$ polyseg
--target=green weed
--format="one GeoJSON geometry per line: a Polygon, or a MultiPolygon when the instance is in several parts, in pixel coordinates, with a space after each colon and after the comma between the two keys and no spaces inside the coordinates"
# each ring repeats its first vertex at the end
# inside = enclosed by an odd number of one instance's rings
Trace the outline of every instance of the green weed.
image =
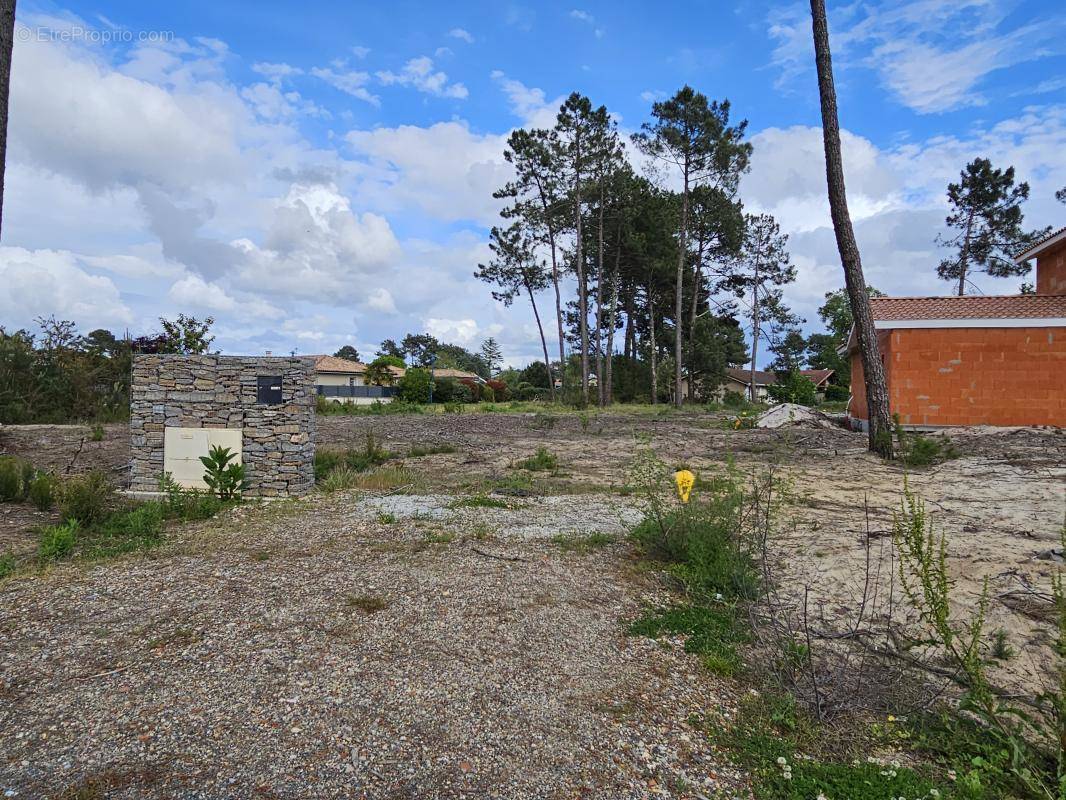
{"type": "Polygon", "coordinates": [[[557,470],[559,465],[558,457],[546,448],[542,446],[537,449],[536,453],[532,456],[516,463],[517,468],[529,471],[548,471],[553,472],[557,470]]]}
{"type": "Polygon", "coordinates": [[[631,624],[628,629],[628,634],[656,638],[666,633],[686,635],[685,650],[701,656],[705,667],[718,675],[731,676],[740,670],[742,662],[736,646],[749,641],[749,635],[744,625],[739,622],[733,609],[725,607],[718,608],[691,605],[677,606],[660,611],[652,612],[631,624]]]}
{"type": "Polygon", "coordinates": [[[70,519],[63,524],[44,527],[40,532],[38,544],[38,558],[43,562],[58,560],[70,554],[74,548],[80,528],[79,524],[76,519],[70,519]]]}

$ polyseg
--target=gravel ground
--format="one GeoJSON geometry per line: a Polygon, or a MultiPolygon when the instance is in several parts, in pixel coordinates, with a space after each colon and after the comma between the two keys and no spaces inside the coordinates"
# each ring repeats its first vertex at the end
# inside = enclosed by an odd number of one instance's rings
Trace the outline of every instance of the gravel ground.
{"type": "MultiPolygon", "coordinates": [[[[416,515],[389,525],[375,521],[375,506],[344,493],[237,511],[203,526],[173,532],[167,547],[150,555],[90,566],[63,565],[44,575],[10,580],[0,586],[0,789],[11,797],[114,797],[619,798],[736,795],[742,781],[690,721],[732,714],[731,690],[701,669],[676,641],[625,637],[624,623],[669,598],[653,579],[635,569],[623,544],[575,554],[527,532],[508,536],[505,521],[520,510],[462,508],[461,515],[483,514],[502,529],[441,541],[431,534],[465,527],[416,515]]],[[[556,498],[539,516],[542,535],[568,530],[582,497],[556,498]]],[[[413,507],[439,507],[447,498],[408,498],[413,507]]]]}

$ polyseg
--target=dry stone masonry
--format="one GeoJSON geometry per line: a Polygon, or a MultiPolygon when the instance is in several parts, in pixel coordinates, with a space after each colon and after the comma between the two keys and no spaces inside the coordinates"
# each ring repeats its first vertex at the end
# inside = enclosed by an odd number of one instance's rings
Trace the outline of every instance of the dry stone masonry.
{"type": "Polygon", "coordinates": [[[315,407],[315,381],[313,358],[252,357],[209,355],[138,355],[134,357],[131,390],[131,491],[157,492],[164,465],[164,429],[168,427],[240,429],[243,433],[242,454],[249,484],[246,496],[283,496],[304,494],[314,487],[315,407]],[[272,390],[268,379],[281,376],[280,397],[272,390]]]}

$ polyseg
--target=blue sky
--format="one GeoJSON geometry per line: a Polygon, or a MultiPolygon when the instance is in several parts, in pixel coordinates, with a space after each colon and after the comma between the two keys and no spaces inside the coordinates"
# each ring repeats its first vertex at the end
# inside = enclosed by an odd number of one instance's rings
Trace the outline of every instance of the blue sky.
{"type": "MultiPolygon", "coordinates": [[[[814,329],[820,297],[842,283],[827,209],[807,3],[220,3],[20,2],[12,81],[11,138],[0,267],[0,325],[30,328],[34,316],[54,313],[91,327],[149,331],[158,315],[213,314],[220,346],[227,352],[330,352],[349,342],[368,356],[381,339],[424,330],[471,347],[493,334],[516,365],[537,356],[538,342],[526,307],[502,308],[472,276],[498,210],[491,191],[508,178],[502,143],[514,127],[550,124],[561,97],[576,89],[611,109],[624,133],[638,129],[655,101],[687,82],[747,118],[755,153],[741,194],[747,208],[775,214],[787,232],[800,277],[785,296],[814,329]]],[[[946,184],[976,155],[1014,166],[1032,188],[1028,224],[1066,224],[1066,208],[1052,198],[1066,181],[1066,14],[1056,2],[903,2],[830,4],[848,185],[870,283],[895,294],[937,294],[949,289],[934,276],[946,184]]],[[[980,280],[985,293],[1015,292],[1019,281],[980,280]]]]}

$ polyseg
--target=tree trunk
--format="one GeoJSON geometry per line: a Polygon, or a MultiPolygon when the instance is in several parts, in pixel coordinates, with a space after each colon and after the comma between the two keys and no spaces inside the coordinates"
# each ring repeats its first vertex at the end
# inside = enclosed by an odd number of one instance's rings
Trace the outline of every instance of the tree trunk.
{"type": "Polygon", "coordinates": [[[588,303],[586,277],[583,256],[583,240],[581,190],[581,174],[580,167],[581,151],[580,134],[575,139],[574,185],[575,223],[576,236],[575,253],[575,264],[578,282],[581,348],[580,362],[581,366],[581,386],[583,403],[587,405],[589,399],[588,370],[589,365],[588,352],[589,345],[588,322],[588,303]]]}
{"type": "Polygon", "coordinates": [[[752,303],[753,338],[749,384],[749,395],[752,403],[757,402],[756,381],[757,364],[756,364],[760,330],[760,313],[758,293],[759,283],[758,261],[756,260],[754,279],[752,303]]]}
{"type": "Polygon", "coordinates": [[[675,333],[675,404],[679,409],[683,403],[682,370],[682,351],[683,285],[688,215],[689,193],[689,173],[687,156],[683,171],[683,182],[682,205],[676,286],[675,333]]]}
{"type": "Polygon", "coordinates": [[[598,227],[598,264],[596,298],[596,328],[595,341],[596,345],[597,391],[598,405],[602,408],[605,404],[604,369],[603,370],[604,356],[602,346],[603,300],[604,260],[604,195],[603,178],[602,173],[599,180],[600,189],[599,198],[598,227]]]}
{"type": "Polygon", "coordinates": [[[605,374],[602,376],[605,383],[605,403],[609,405],[613,403],[613,349],[618,298],[618,291],[620,267],[620,253],[621,223],[619,223],[616,236],[616,243],[615,258],[611,280],[611,295],[609,300],[605,374]]]}
{"type": "MultiPolygon", "coordinates": [[[[561,388],[565,390],[565,342],[557,252],[554,227],[550,221],[550,206],[543,185],[538,176],[537,184],[543,212],[545,216],[545,223],[548,233],[552,267],[552,279],[554,288],[559,354],[560,371],[559,375],[561,388]]],[[[548,368],[550,382],[554,396],[554,376],[551,370],[550,361],[545,364],[548,368]]]]}
{"type": "Polygon", "coordinates": [[[0,0],[0,231],[2,231],[2,219],[8,121],[9,96],[15,21],[16,0],[0,0]]]}
{"type": "Polygon", "coordinates": [[[869,428],[869,449],[886,457],[892,456],[891,422],[885,369],[881,357],[860,255],[848,210],[841,152],[838,114],[824,0],[811,0],[813,34],[820,95],[829,200],[837,243],[844,271],[846,285],[862,362],[868,408],[869,428]]]}
{"type": "Polygon", "coordinates": [[[548,377],[550,400],[554,405],[555,401],[555,390],[551,372],[545,335],[535,300],[534,294],[528,282],[526,282],[525,287],[527,291],[538,329],[545,361],[545,364],[548,371],[548,377]]]}
{"type": "Polygon", "coordinates": [[[655,335],[655,314],[654,297],[650,281],[647,289],[648,295],[649,323],[649,350],[650,354],[649,358],[651,371],[651,404],[655,406],[658,402],[657,397],[657,351],[655,335]]]}

